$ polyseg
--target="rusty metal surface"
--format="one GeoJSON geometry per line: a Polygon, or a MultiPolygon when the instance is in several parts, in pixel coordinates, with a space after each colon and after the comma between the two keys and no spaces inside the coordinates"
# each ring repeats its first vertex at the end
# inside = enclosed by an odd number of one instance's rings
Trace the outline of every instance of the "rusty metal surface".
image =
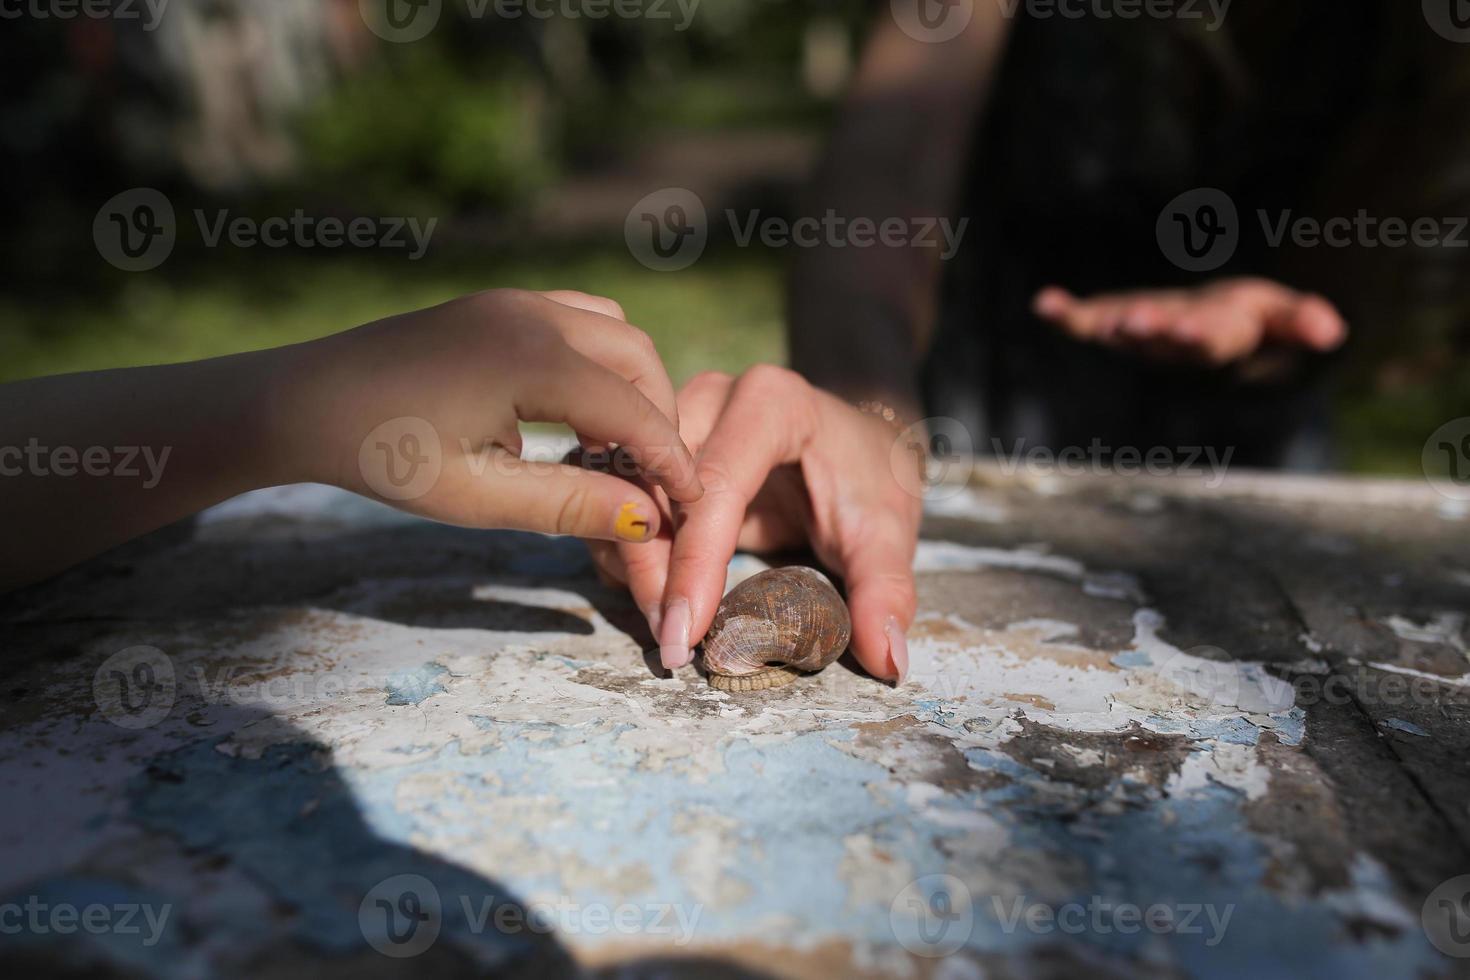
{"type": "Polygon", "coordinates": [[[1355,498],[1348,482],[1316,495],[1263,477],[1243,492],[1202,493],[1131,481],[1041,486],[992,477],[934,502],[918,557],[921,603],[908,682],[895,689],[858,674],[847,659],[785,688],[737,696],[710,688],[692,668],[667,677],[631,603],[599,585],[575,543],[436,527],[318,488],[285,488],[225,504],[178,542],[111,556],[4,602],[5,679],[0,746],[0,951],[45,971],[85,967],[127,976],[459,974],[487,968],[519,974],[1018,976],[1454,976],[1466,973],[1470,920],[1454,911],[1470,881],[1470,793],[1466,609],[1470,609],[1470,520],[1406,485],[1355,498]]]}

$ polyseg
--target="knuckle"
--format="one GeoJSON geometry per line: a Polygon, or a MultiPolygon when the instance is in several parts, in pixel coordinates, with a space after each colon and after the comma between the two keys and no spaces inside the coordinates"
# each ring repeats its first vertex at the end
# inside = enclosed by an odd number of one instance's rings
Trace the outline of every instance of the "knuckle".
{"type": "Polygon", "coordinates": [[[775,395],[798,390],[807,383],[799,374],[787,368],[772,364],[759,364],[749,368],[737,383],[737,388],[754,394],[775,395]]]}
{"type": "Polygon", "coordinates": [[[701,459],[696,468],[696,474],[705,490],[706,496],[727,494],[733,491],[734,481],[728,465],[721,461],[713,459],[701,459]]]}
{"type": "Polygon", "coordinates": [[[656,346],[651,336],[645,330],[629,324],[626,328],[628,341],[639,353],[650,356],[656,356],[656,346]]]}
{"type": "Polygon", "coordinates": [[[586,521],[590,517],[593,504],[589,488],[584,485],[575,487],[563,498],[558,508],[553,525],[554,533],[565,535],[577,534],[580,530],[587,527],[586,521]]]}
{"type": "Polygon", "coordinates": [[[729,387],[733,382],[733,377],[729,373],[712,370],[705,370],[694,375],[684,386],[682,390],[687,393],[699,392],[706,389],[715,390],[722,390],[729,387]]]}

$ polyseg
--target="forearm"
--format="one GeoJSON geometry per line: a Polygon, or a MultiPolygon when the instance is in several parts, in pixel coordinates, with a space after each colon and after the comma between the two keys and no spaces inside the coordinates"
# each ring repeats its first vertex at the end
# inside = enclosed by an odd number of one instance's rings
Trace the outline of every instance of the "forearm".
{"type": "Polygon", "coordinates": [[[0,591],[44,578],[103,550],[168,524],[248,489],[313,478],[311,462],[289,447],[300,444],[288,431],[290,372],[281,366],[298,348],[288,348],[191,363],[58,376],[0,386],[0,500],[10,529],[0,568],[0,591]]]}
{"type": "Polygon", "coordinates": [[[849,400],[878,399],[915,418],[919,408],[918,367],[932,333],[943,261],[952,257],[966,226],[956,217],[969,138],[1003,48],[1008,26],[996,7],[980,6],[965,33],[941,45],[916,41],[887,20],[874,32],[822,162],[801,205],[801,214],[820,216],[832,212],[848,220],[901,221],[910,233],[902,244],[825,244],[796,254],[788,296],[791,364],[811,381],[849,400]]]}

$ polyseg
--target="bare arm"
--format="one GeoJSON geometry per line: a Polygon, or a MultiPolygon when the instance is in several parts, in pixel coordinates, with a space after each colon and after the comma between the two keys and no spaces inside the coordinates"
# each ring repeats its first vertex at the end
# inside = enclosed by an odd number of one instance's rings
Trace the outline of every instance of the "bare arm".
{"type": "Polygon", "coordinates": [[[247,490],[293,482],[331,483],[438,521],[478,527],[506,527],[634,542],[648,541],[659,531],[659,509],[647,492],[616,476],[520,460],[519,421],[563,421],[591,442],[623,444],[643,476],[674,500],[691,503],[703,493],[676,428],[674,389],[647,336],[625,322],[616,302],[578,293],[496,290],[383,320],[308,344],[198,362],[42,378],[0,386],[0,507],[8,534],[0,559],[0,591],[45,578],[85,558],[247,490]]]}
{"type": "MultiPolygon", "coordinates": [[[[954,218],[970,135],[999,62],[1010,27],[999,3],[976,2],[967,28],[951,40],[931,44],[908,35],[890,14],[888,4],[869,42],[828,147],[801,208],[803,214],[820,216],[831,210],[848,219],[954,218]]],[[[850,401],[874,399],[888,403],[911,418],[918,418],[917,368],[933,327],[942,248],[876,245],[865,248],[823,246],[798,252],[788,299],[792,365],[808,379],[850,401]]]]}

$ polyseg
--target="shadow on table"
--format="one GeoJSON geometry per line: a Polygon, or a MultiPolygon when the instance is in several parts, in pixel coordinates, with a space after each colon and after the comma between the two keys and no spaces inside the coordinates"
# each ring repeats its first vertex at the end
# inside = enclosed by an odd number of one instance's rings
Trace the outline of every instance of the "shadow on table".
{"type": "MultiPolygon", "coordinates": [[[[55,779],[82,781],[62,769],[90,765],[125,742],[141,739],[164,747],[128,783],[119,808],[141,833],[101,849],[102,839],[120,826],[111,821],[78,851],[107,852],[80,868],[30,884],[7,902],[22,902],[34,895],[43,908],[135,907],[139,929],[98,934],[42,928],[6,937],[6,958],[30,976],[452,977],[465,976],[563,977],[582,972],[557,935],[580,921],[546,905],[529,905],[503,883],[385,836],[368,818],[367,801],[376,801],[376,820],[407,821],[394,804],[398,779],[368,773],[349,782],[331,761],[331,749],[256,707],[221,705],[207,708],[212,732],[251,730],[250,744],[267,746],[256,755],[215,734],[170,750],[172,732],[127,730],[98,719],[82,723],[92,729],[86,752],[47,757],[55,779]]],[[[699,957],[655,958],[618,964],[618,976],[759,976],[724,963],[699,957]]],[[[412,825],[393,826],[400,840],[414,835],[412,825]]]]}

